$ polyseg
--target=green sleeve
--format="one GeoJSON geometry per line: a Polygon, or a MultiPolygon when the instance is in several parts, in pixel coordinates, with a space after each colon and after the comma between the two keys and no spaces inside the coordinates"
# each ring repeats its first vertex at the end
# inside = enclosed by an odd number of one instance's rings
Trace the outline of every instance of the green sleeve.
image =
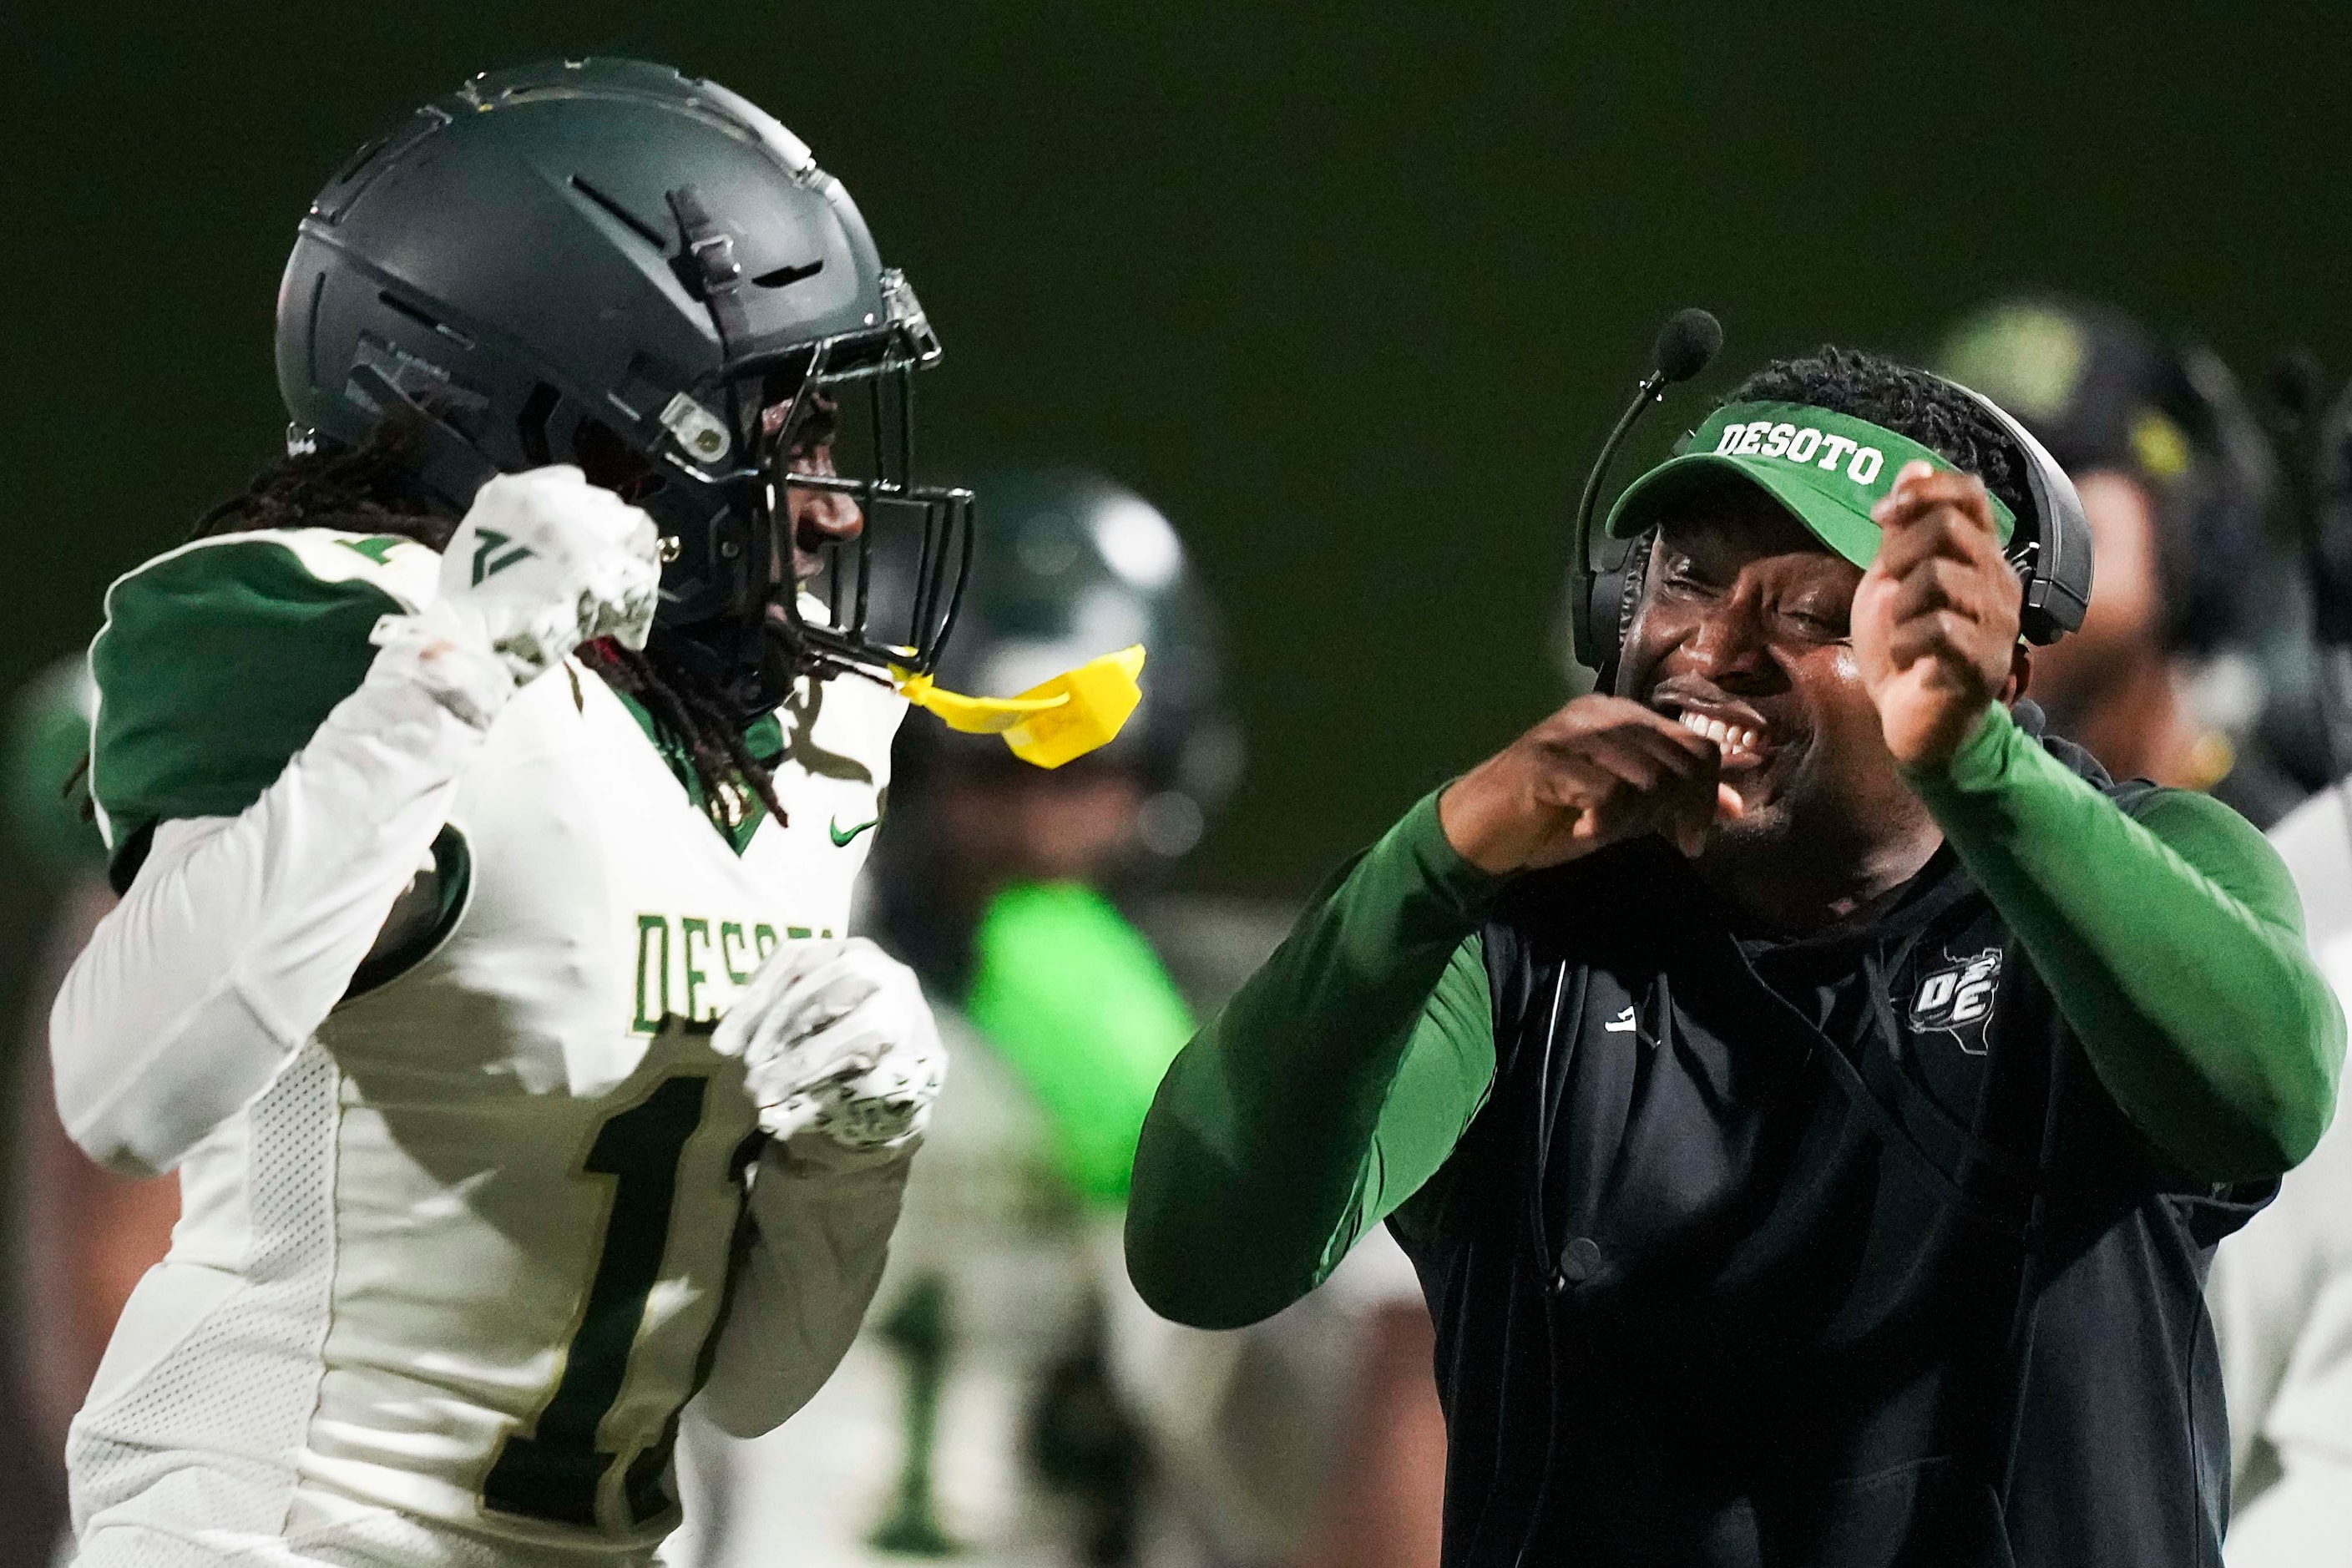
{"type": "Polygon", "coordinates": [[[1301,1297],[1328,1276],[1360,1235],[1406,1201],[1444,1162],[1492,1087],[1496,1059],[1489,987],[1475,924],[1498,884],[1460,858],[1444,838],[1433,795],[1423,800],[1314,901],[1274,955],[1178,1057],[1160,1087],[1138,1146],[1127,1226],[1129,1270],[1140,1294],[1161,1315],[1202,1328],[1233,1328],[1262,1319],[1301,1297]]]}
{"type": "Polygon", "coordinates": [[[140,831],[169,817],[235,815],[254,803],[339,701],[358,687],[375,654],[368,637],[379,616],[414,609],[437,565],[437,555],[405,540],[302,530],[220,536],[173,551],[118,580],[108,594],[105,623],[91,647],[89,668],[98,691],[89,784],[111,851],[120,854],[140,831]]]}
{"type": "Polygon", "coordinates": [[[1114,1205],[1127,1197],[1138,1135],[1154,1091],[1175,1054],[1193,1029],[1192,1016],[1146,941],[1100,893],[1077,883],[1050,883],[1010,887],[992,899],[975,932],[973,973],[963,1005],[966,1015],[1045,1108],[1064,1173],[1089,1202],[1114,1205]]]}
{"type": "Polygon", "coordinates": [[[2269,1177],[2309,1153],[2328,1123],[2345,1047],[2345,1018],[2306,950],[2300,903],[2285,866],[2260,833],[2216,800],[2181,791],[2157,790],[2125,811],[2072,772],[1996,707],[1945,771],[1911,780],[1967,867],[2021,938],[2109,1095],[2156,1149],[2191,1178],[2216,1183],[2269,1177]]]}

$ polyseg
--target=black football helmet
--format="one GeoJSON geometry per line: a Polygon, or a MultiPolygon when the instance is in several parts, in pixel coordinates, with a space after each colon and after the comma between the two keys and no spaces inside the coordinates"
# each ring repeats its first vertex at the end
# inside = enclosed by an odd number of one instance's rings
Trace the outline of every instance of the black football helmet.
{"type": "Polygon", "coordinates": [[[550,61],[477,77],[359,150],[321,190],[301,225],[278,299],[277,363],[295,442],[357,443],[402,406],[421,421],[418,482],[459,511],[493,474],[610,455],[615,438],[646,469],[632,495],[661,530],[665,562],[656,627],[747,716],[775,705],[798,673],[935,668],[951,630],[974,542],[971,493],[915,482],[911,373],[939,361],[940,344],[904,275],[885,266],[849,194],[778,121],[727,89],[644,61],[603,59],[550,61]],[[787,486],[849,494],[866,517],[858,541],[828,546],[819,580],[793,592],[787,486]],[[889,626],[868,626],[870,538],[906,533],[901,614],[889,626]],[[796,445],[813,417],[838,426],[833,474],[796,468],[796,445]]]}

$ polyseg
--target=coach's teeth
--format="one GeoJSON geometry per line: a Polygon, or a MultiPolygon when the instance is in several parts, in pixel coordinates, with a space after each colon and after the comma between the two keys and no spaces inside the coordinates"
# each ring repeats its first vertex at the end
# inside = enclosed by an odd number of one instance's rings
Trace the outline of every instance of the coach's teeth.
{"type": "Polygon", "coordinates": [[[1760,742],[1760,733],[1755,730],[1735,727],[1723,721],[1711,719],[1692,711],[1684,711],[1677,719],[1683,727],[1715,742],[1727,753],[1733,752],[1755,752],[1760,742]]]}

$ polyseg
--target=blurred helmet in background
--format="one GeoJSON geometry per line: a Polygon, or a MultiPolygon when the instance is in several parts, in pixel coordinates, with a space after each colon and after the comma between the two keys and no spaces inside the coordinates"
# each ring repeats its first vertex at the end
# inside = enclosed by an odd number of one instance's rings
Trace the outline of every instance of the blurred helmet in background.
{"type": "Polygon", "coordinates": [[[2352,602],[2352,385],[2348,384],[2324,417],[2316,443],[2317,472],[2312,477],[2317,566],[2323,579],[2314,588],[2327,602],[2340,606],[2352,602]]]}
{"type": "MultiPolygon", "coordinates": [[[[2025,293],[1998,300],[1965,318],[1947,334],[1930,367],[1985,395],[2018,416],[2075,479],[2102,470],[2132,479],[2144,489],[2154,511],[2163,647],[2199,654],[2258,641],[2275,615],[2278,562],[2265,531],[2278,479],[2273,453],[2230,372],[2214,354],[2194,344],[2169,345],[2138,321],[2109,305],[2054,294],[2025,293]]],[[[2098,561],[2104,576],[2110,562],[2104,545],[2098,561]]]]}
{"type": "MultiPolygon", "coordinates": [[[[1149,649],[1141,705],[1116,742],[1079,764],[1130,770],[1146,786],[1136,831],[1139,847],[1160,859],[1174,859],[1192,848],[1238,778],[1244,753],[1239,728],[1224,704],[1223,633],[1175,529],[1152,503],[1099,474],[1062,470],[986,474],[972,485],[990,542],[978,558],[938,677],[950,689],[991,696],[1013,696],[1101,654],[1140,642],[1149,649]]],[[[994,738],[957,735],[918,714],[904,730],[902,790],[919,787],[924,771],[945,750],[1024,770],[994,738]]],[[[903,574],[877,572],[877,584],[905,581],[903,574]]]]}
{"type": "MultiPolygon", "coordinates": [[[[1175,862],[1196,845],[1230,793],[1242,765],[1241,732],[1223,702],[1223,656],[1218,623],[1171,523],[1146,500],[1098,474],[1058,471],[988,474],[972,486],[988,534],[937,673],[950,690],[1013,697],[1089,659],[1140,642],[1149,649],[1139,707],[1112,744],[1049,772],[1015,759],[998,736],[955,733],[924,713],[910,714],[898,734],[885,832],[871,860],[860,919],[934,984],[957,984],[971,961],[974,932],[999,893],[1024,884],[1083,885],[1129,904],[1153,892],[1175,862]]],[[[880,595],[908,575],[886,569],[876,572],[877,617],[891,612],[880,595]]],[[[901,545],[877,539],[877,552],[901,545]]]]}
{"type": "Polygon", "coordinates": [[[2077,480],[2093,528],[2099,568],[2083,634],[2036,654],[2032,691],[2060,732],[2090,743],[2094,726],[2105,733],[2092,748],[2122,772],[2172,773],[2162,781],[2211,790],[2260,826],[2275,820],[2327,776],[2311,686],[2308,591],[2273,531],[2283,479],[2272,445],[2233,378],[2214,354],[2194,344],[2171,344],[2110,305],[2030,292],[1994,302],[1966,318],[1947,336],[1934,367],[2000,402],[2026,424],[2077,480]],[[2197,734],[2186,753],[2159,759],[2159,726],[2129,701],[2126,678],[2160,660],[2197,734]]]}

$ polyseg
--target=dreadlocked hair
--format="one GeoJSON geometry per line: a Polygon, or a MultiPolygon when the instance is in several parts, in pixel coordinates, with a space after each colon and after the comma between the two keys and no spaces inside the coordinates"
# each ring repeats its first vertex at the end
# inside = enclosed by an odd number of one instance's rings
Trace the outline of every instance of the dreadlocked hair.
{"type": "Polygon", "coordinates": [[[768,767],[751,753],[730,711],[706,678],[685,667],[657,637],[643,653],[628,650],[608,638],[581,646],[576,655],[614,689],[639,700],[657,725],[685,752],[701,785],[704,810],[717,826],[730,831],[741,823],[743,795],[756,795],[781,826],[789,821],[768,767]]]}
{"type": "Polygon", "coordinates": [[[424,445],[424,417],[404,406],[384,418],[358,447],[327,444],[281,456],[259,471],[242,491],[225,500],[202,516],[189,534],[191,540],[228,532],[313,527],[404,537],[437,552],[445,548],[459,521],[418,486],[414,473],[424,445]]]}
{"type": "MultiPolygon", "coordinates": [[[[411,408],[394,409],[357,447],[329,445],[281,456],[259,471],[242,490],[205,512],[189,534],[191,540],[232,532],[316,527],[404,538],[438,552],[445,551],[460,521],[420,486],[415,475],[425,440],[423,416],[411,408]]],[[[580,647],[576,656],[614,689],[635,699],[671,741],[697,779],[705,813],[724,832],[740,826],[746,797],[757,797],[782,826],[787,821],[769,769],[749,750],[737,720],[709,678],[687,666],[665,647],[659,633],[645,653],[634,653],[604,639],[580,647]]]]}
{"type": "Polygon", "coordinates": [[[1958,468],[1975,475],[2020,518],[2032,510],[2025,489],[2023,458],[2006,430],[1971,396],[1939,377],[1871,353],[1825,345],[1814,355],[1772,362],[1750,376],[1724,399],[1725,404],[1755,401],[1800,403],[1859,418],[1902,434],[1937,452],[1958,468]]]}

